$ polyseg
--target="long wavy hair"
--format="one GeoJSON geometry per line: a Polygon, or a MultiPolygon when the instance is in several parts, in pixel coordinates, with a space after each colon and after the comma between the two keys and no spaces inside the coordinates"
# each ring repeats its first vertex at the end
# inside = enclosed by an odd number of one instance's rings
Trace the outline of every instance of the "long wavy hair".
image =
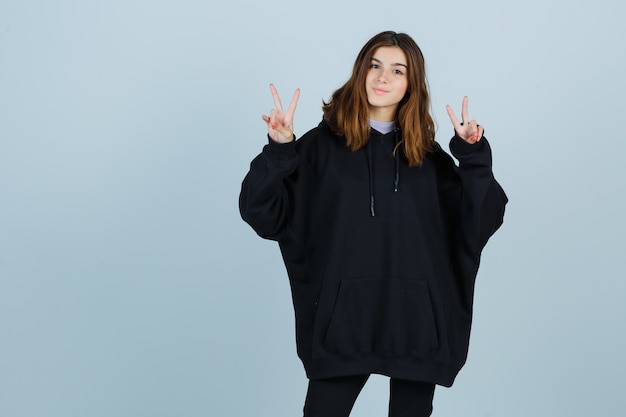
{"type": "Polygon", "coordinates": [[[407,60],[407,73],[408,81],[407,92],[399,104],[396,115],[396,124],[402,131],[401,140],[395,148],[394,154],[401,146],[410,166],[417,166],[421,164],[427,152],[431,150],[435,136],[435,125],[429,112],[430,101],[426,77],[424,60],[421,50],[408,34],[386,31],[373,36],[363,47],[356,58],[350,79],[341,87],[334,92],[328,102],[322,102],[323,117],[332,132],[339,136],[345,136],[349,147],[354,151],[366,145],[370,134],[369,117],[369,106],[366,90],[366,77],[370,68],[371,60],[376,50],[381,47],[399,47],[404,53],[407,60]]]}

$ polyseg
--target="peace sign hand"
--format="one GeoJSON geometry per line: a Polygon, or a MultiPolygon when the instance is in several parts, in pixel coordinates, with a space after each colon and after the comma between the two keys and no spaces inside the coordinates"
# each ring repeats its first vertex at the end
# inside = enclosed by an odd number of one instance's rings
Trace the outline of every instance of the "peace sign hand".
{"type": "Polygon", "coordinates": [[[271,110],[269,116],[263,114],[262,119],[266,122],[268,130],[268,134],[273,141],[280,143],[287,143],[293,141],[293,120],[295,111],[300,93],[299,88],[295,91],[291,102],[287,111],[283,111],[282,104],[277,91],[274,85],[270,83],[270,89],[273,97],[275,108],[271,110]]]}
{"type": "Polygon", "coordinates": [[[462,103],[462,124],[458,121],[450,105],[446,105],[446,109],[451,121],[458,136],[466,142],[472,144],[479,142],[482,137],[484,130],[482,126],[478,125],[474,119],[468,121],[468,97],[465,96],[462,103]]]}

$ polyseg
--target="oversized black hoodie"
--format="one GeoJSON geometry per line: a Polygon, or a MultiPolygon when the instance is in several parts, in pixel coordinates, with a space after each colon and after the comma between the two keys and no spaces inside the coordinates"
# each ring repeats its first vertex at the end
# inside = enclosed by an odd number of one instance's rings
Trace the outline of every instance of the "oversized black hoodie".
{"type": "Polygon", "coordinates": [[[239,201],[241,216],[261,237],[278,241],[290,281],[295,315],[297,350],[308,377],[314,379],[348,375],[378,373],[396,378],[426,381],[446,386],[452,385],[467,356],[472,315],[474,285],[482,250],[488,239],[502,224],[507,197],[492,175],[490,146],[484,137],[477,144],[468,144],[457,136],[451,139],[450,148],[459,165],[437,144],[419,167],[410,167],[401,152],[393,156],[393,148],[401,136],[400,129],[384,135],[372,129],[368,144],[355,152],[347,147],[345,138],[334,135],[324,121],[295,142],[280,144],[270,141],[253,161],[243,183],[239,201]]]}

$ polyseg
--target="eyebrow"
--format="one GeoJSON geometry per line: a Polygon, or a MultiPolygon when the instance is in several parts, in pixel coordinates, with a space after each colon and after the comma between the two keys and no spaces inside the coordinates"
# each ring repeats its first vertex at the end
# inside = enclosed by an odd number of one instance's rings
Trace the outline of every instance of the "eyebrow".
{"type": "MultiPolygon", "coordinates": [[[[408,69],[407,65],[406,65],[402,63],[394,63],[390,65],[393,66],[401,66],[407,69],[408,69]]],[[[378,59],[373,57],[371,59],[372,61],[376,61],[378,63],[382,63],[383,62],[378,59]]]]}

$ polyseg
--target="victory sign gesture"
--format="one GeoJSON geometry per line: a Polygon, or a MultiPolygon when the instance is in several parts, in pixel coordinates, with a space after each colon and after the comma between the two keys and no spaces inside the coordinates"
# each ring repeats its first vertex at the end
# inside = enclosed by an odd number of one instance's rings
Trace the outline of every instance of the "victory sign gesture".
{"type": "Polygon", "coordinates": [[[468,97],[465,96],[462,103],[462,123],[459,122],[451,106],[447,105],[446,109],[450,119],[458,136],[466,142],[472,144],[480,141],[484,131],[483,127],[477,124],[476,120],[468,120],[468,97]]]}
{"type": "Polygon", "coordinates": [[[282,104],[277,91],[274,85],[270,83],[270,88],[273,98],[275,107],[270,112],[269,116],[263,114],[262,119],[266,122],[268,130],[268,134],[273,141],[280,143],[287,143],[293,141],[294,136],[293,133],[293,119],[300,93],[299,88],[295,91],[291,102],[287,111],[283,111],[282,104]]]}

